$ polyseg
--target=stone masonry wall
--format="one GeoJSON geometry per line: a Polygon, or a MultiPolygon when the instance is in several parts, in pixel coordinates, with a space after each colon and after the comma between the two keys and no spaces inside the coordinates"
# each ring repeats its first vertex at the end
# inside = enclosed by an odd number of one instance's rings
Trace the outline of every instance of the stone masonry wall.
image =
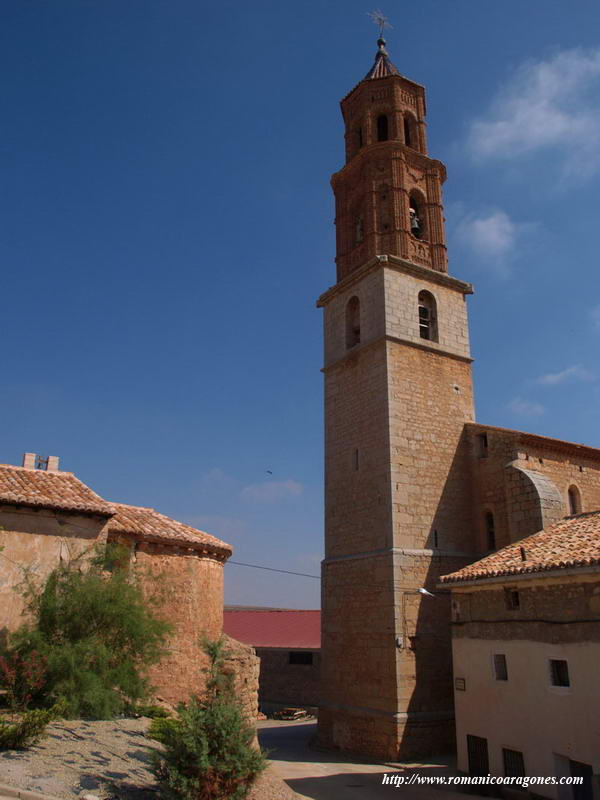
{"type": "Polygon", "coordinates": [[[257,648],[257,655],[260,659],[259,700],[261,707],[266,703],[285,704],[290,706],[313,707],[318,705],[320,692],[320,650],[304,651],[312,653],[312,664],[290,664],[290,649],[276,648],[257,648]]]}
{"type": "Polygon", "coordinates": [[[475,528],[480,552],[486,552],[485,514],[490,511],[494,516],[496,545],[497,549],[537,531],[569,513],[568,494],[569,487],[575,486],[581,494],[581,512],[600,509],[600,455],[596,458],[593,450],[584,447],[581,452],[550,439],[522,440],[524,435],[517,431],[505,431],[481,425],[468,425],[467,432],[473,491],[475,528]],[[487,450],[483,454],[480,438],[484,432],[487,438],[487,450]]]}
{"type": "MultiPolygon", "coordinates": [[[[385,312],[385,327],[386,335],[443,352],[449,352],[467,359],[470,354],[469,336],[465,296],[459,291],[446,285],[443,281],[439,283],[432,282],[427,270],[411,272],[402,269],[400,265],[395,269],[389,260],[384,270],[385,312]],[[437,308],[438,341],[428,341],[421,338],[419,328],[418,305],[418,295],[423,290],[427,291],[435,297],[437,308]]],[[[472,409],[467,419],[473,420],[472,409]]]]}
{"type": "Polygon", "coordinates": [[[173,625],[173,633],[170,639],[168,654],[150,670],[150,679],[161,699],[172,704],[187,700],[192,693],[202,693],[204,685],[204,669],[208,663],[200,645],[201,636],[216,640],[222,635],[223,613],[223,565],[215,559],[200,556],[192,551],[178,552],[177,548],[141,543],[137,549],[135,565],[137,575],[146,593],[157,598],[159,613],[173,625]]]}
{"type": "Polygon", "coordinates": [[[0,546],[4,548],[0,555],[0,631],[4,628],[13,631],[23,623],[24,600],[18,587],[24,580],[25,570],[29,571],[36,582],[42,584],[52,570],[60,564],[61,560],[67,562],[81,553],[92,552],[95,544],[106,539],[106,518],[102,518],[42,509],[38,510],[3,506],[0,512],[0,546]]]}
{"type": "Polygon", "coordinates": [[[386,353],[384,342],[380,340],[351,355],[325,373],[325,531],[325,552],[327,558],[376,549],[391,545],[390,470],[386,380],[387,376],[386,353]]]}
{"type": "Polygon", "coordinates": [[[260,660],[257,656],[254,648],[225,635],[226,652],[225,671],[233,675],[233,684],[235,695],[247,720],[253,724],[257,721],[258,710],[258,697],[260,660]]]}
{"type": "Polygon", "coordinates": [[[452,590],[452,632],[454,638],[529,640],[554,643],[569,643],[591,641],[600,642],[600,573],[580,574],[576,572],[570,576],[547,578],[537,575],[528,580],[510,580],[509,576],[501,583],[468,588],[459,588],[452,590]],[[510,590],[519,592],[519,608],[511,608],[505,593],[510,590]]]}

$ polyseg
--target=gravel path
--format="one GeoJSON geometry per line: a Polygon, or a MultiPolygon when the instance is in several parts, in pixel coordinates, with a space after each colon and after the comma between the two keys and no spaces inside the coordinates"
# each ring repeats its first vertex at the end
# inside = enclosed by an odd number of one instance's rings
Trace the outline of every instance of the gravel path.
{"type": "MultiPolygon", "coordinates": [[[[97,722],[75,721],[61,721],[48,726],[47,735],[36,745],[24,751],[0,752],[0,783],[69,800],[91,793],[103,800],[158,800],[158,795],[149,766],[150,752],[159,749],[160,745],[144,735],[150,720],[142,718],[97,722]]],[[[298,796],[290,790],[270,767],[253,788],[248,800],[293,800],[298,796]]]]}

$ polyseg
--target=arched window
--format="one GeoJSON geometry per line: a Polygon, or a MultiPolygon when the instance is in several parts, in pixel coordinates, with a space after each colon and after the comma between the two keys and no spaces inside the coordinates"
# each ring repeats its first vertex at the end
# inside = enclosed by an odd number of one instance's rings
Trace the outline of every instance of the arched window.
{"type": "Polygon", "coordinates": [[[403,119],[404,135],[404,141],[406,145],[414,149],[418,149],[418,138],[415,118],[410,114],[406,114],[403,119]]]}
{"type": "Polygon", "coordinates": [[[421,338],[432,341],[438,341],[437,315],[435,298],[430,292],[423,290],[418,294],[418,309],[419,331],[421,338]]]}
{"type": "Polygon", "coordinates": [[[363,136],[362,127],[359,126],[356,130],[356,140],[358,149],[362,148],[363,146],[363,136]]]}
{"type": "Polygon", "coordinates": [[[361,342],[360,317],[360,302],[358,296],[353,296],[348,302],[346,308],[346,346],[348,350],[361,342]]]}
{"type": "Polygon", "coordinates": [[[493,513],[489,511],[485,513],[485,524],[486,544],[487,550],[496,550],[495,525],[494,517],[493,513]]]}
{"type": "Polygon", "coordinates": [[[377,121],[377,141],[381,142],[383,141],[387,141],[389,137],[388,130],[388,119],[387,115],[383,114],[378,116],[377,121]]]}
{"type": "Polygon", "coordinates": [[[426,223],[425,208],[423,200],[419,193],[413,191],[409,198],[409,209],[410,231],[413,236],[418,239],[426,238],[426,223]]]}
{"type": "Polygon", "coordinates": [[[572,515],[576,514],[581,513],[581,496],[577,486],[571,485],[568,490],[568,498],[569,514],[572,515]]]}

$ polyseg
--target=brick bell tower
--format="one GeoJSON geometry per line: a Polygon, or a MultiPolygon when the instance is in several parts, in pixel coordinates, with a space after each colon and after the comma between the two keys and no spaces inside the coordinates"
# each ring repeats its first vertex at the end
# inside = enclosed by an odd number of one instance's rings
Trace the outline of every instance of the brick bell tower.
{"type": "Polygon", "coordinates": [[[420,757],[450,748],[453,735],[453,701],[448,598],[435,589],[438,576],[476,558],[463,425],[474,420],[466,299],[473,287],[448,275],[441,188],[447,170],[427,153],[424,88],[403,76],[393,67],[381,37],[373,68],[341,102],[345,131],[346,164],[331,178],[336,203],[337,283],[318,299],[324,311],[325,367],[325,557],[322,567],[322,692],[318,736],[322,745],[388,759],[420,757]]]}

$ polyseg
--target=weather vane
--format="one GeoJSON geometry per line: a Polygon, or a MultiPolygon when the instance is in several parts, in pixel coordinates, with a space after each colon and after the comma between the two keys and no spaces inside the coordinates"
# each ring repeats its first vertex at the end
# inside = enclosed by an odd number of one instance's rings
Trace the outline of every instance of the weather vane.
{"type": "Polygon", "coordinates": [[[385,29],[390,29],[393,27],[388,20],[381,10],[377,9],[371,12],[366,12],[371,19],[373,23],[379,27],[380,38],[383,38],[383,34],[385,29]]]}

